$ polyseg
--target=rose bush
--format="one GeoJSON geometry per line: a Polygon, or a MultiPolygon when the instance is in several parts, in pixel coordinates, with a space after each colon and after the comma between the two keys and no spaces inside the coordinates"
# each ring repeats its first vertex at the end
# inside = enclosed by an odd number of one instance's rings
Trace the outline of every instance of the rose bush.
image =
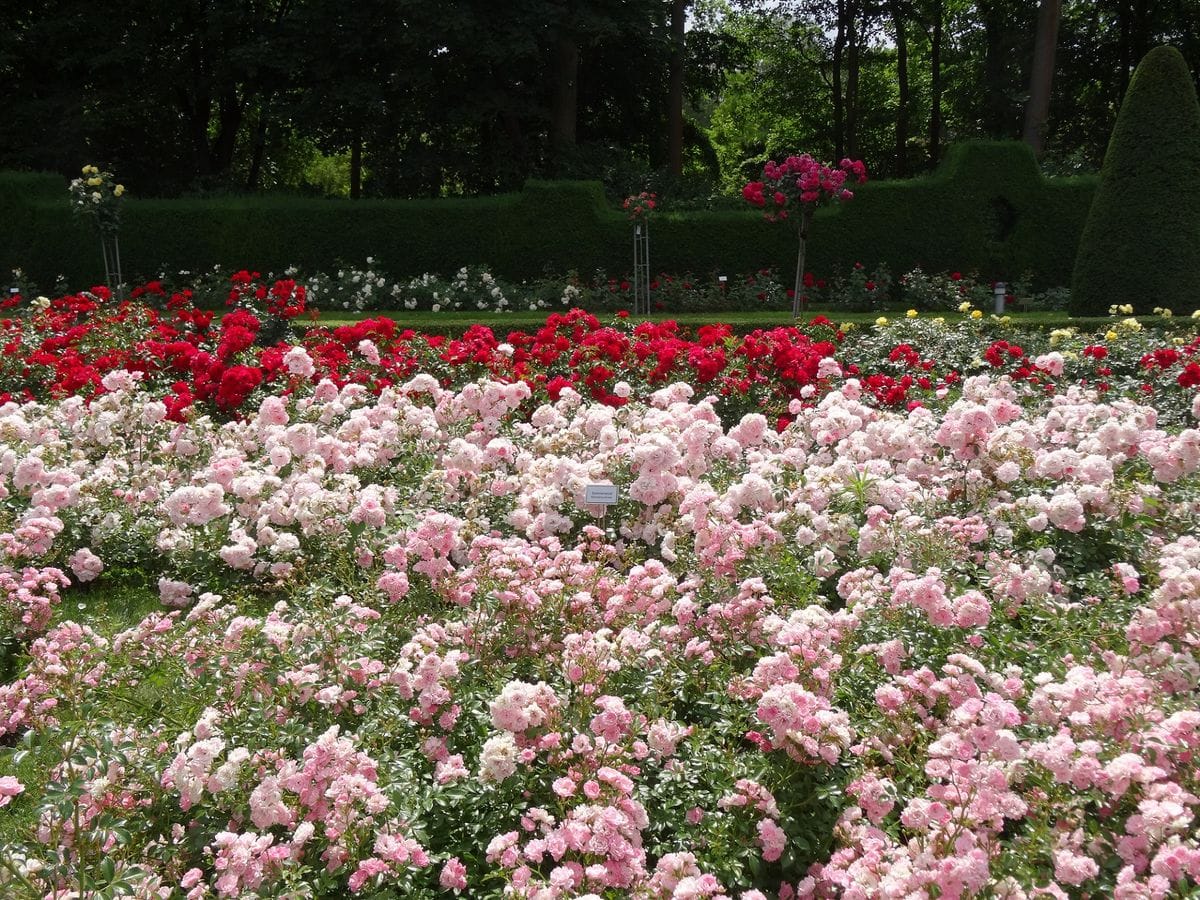
{"type": "MultiPolygon", "coordinates": [[[[1200,399],[1189,379],[1196,344],[1137,355],[1146,336],[1127,325],[1106,356],[1073,353],[1079,336],[1061,335],[1051,351],[986,341],[985,323],[951,329],[917,318],[817,351],[793,328],[744,338],[738,364],[772,372],[771,403],[786,403],[786,428],[757,411],[721,420],[719,391],[672,381],[680,353],[697,374],[732,337],[717,326],[688,343],[667,327],[640,325],[630,333],[572,313],[505,347],[484,329],[402,362],[394,347],[414,342],[377,322],[320,333],[297,346],[234,349],[248,324],[196,325],[193,350],[264,379],[216,419],[163,393],[144,346],[83,381],[77,393],[0,405],[0,550],[9,608],[37,610],[13,637],[25,649],[0,700],[1,803],[18,824],[3,832],[0,885],[7,895],[294,895],[746,897],[1186,895],[1200,884],[1196,622],[1200,609],[1200,543],[1196,542],[1200,399]],[[128,622],[87,615],[107,589],[140,585],[164,606],[128,622]],[[854,368],[885,351],[896,383],[923,371],[894,398],[854,368]],[[584,502],[589,482],[617,484],[621,499],[605,512],[584,502]],[[643,387],[595,368],[642,354],[643,387]],[[554,371],[577,373],[554,385],[512,375],[554,371]]],[[[149,321],[130,311],[104,335],[84,329],[75,351],[149,321]]]]}
{"type": "Polygon", "coordinates": [[[739,336],[724,324],[686,330],[672,322],[632,322],[619,313],[610,324],[580,310],[550,315],[542,328],[501,334],[481,324],[454,338],[414,333],[383,317],[335,327],[300,327],[300,318],[310,314],[306,285],[292,278],[273,281],[243,270],[219,289],[228,313],[196,309],[189,291],[168,291],[160,281],[135,288],[129,301],[117,302],[106,289],[16,305],[14,318],[0,319],[0,400],[102,395],[105,374],[125,369],[143,373],[143,385],[167,405],[169,419],[178,420],[196,410],[225,416],[245,413],[271,394],[293,395],[326,377],[338,386],[355,383],[377,392],[420,371],[436,374],[443,388],[481,377],[524,382],[532,394],[526,412],[571,385],[590,398],[615,406],[645,396],[674,380],[683,380],[714,396],[721,419],[731,424],[747,412],[759,412],[782,425],[791,417],[787,406],[795,399],[813,400],[829,387],[829,374],[843,371],[859,377],[874,402],[890,406],[943,405],[953,400],[963,379],[979,373],[1004,374],[1054,392],[1075,384],[1126,397],[1153,398],[1162,416],[1182,422],[1200,380],[1200,346],[1193,331],[1164,333],[1116,316],[1102,332],[1016,330],[975,310],[945,318],[910,318],[869,328],[841,327],[820,316],[805,325],[756,330],[739,336]]]}

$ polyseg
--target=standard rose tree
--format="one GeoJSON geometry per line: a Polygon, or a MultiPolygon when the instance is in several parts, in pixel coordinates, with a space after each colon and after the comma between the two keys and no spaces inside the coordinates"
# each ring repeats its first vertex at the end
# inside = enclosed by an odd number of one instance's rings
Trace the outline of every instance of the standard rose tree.
{"type": "Polygon", "coordinates": [[[85,165],[82,169],[82,177],[72,180],[69,187],[73,214],[90,221],[100,235],[106,280],[109,287],[114,289],[121,285],[122,281],[118,235],[122,199],[125,192],[124,185],[117,183],[111,172],[103,171],[92,165],[85,165]]]}
{"type": "Polygon", "coordinates": [[[846,201],[853,198],[853,192],[844,186],[849,178],[862,185],[867,179],[865,164],[844,158],[836,167],[820,163],[807,154],[799,156],[789,156],[781,165],[769,160],[763,171],[763,180],[748,183],[743,189],[743,197],[752,204],[766,209],[765,216],[769,221],[782,221],[794,216],[798,219],[799,246],[793,297],[793,317],[799,317],[802,307],[802,283],[806,244],[813,216],[819,206],[836,201],[846,201]]]}

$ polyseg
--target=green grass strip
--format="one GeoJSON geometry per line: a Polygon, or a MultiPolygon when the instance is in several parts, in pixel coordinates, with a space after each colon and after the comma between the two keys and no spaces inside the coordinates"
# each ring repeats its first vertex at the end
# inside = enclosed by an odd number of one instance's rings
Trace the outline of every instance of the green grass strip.
{"type": "MultiPolygon", "coordinates": [[[[375,310],[364,312],[333,311],[321,314],[314,324],[320,326],[335,327],[382,316],[393,320],[402,328],[435,333],[461,333],[474,324],[486,325],[499,334],[513,330],[532,330],[544,325],[551,311],[502,313],[470,311],[438,312],[395,310],[375,310]]],[[[755,328],[769,328],[792,324],[791,316],[785,311],[709,311],[700,312],[662,313],[629,318],[634,321],[674,321],[687,326],[722,323],[748,330],[755,328]]],[[[1015,312],[1008,315],[1010,325],[1017,328],[1033,328],[1045,330],[1073,327],[1081,331],[1095,331],[1113,324],[1118,320],[1108,317],[1071,317],[1063,311],[1015,312]]],[[[888,310],[881,312],[851,312],[829,309],[811,309],[802,316],[801,322],[807,322],[819,314],[838,324],[850,322],[860,325],[873,325],[881,315],[891,323],[905,318],[905,310],[888,310]]],[[[1143,326],[1167,330],[1190,330],[1199,327],[1200,323],[1185,317],[1166,319],[1154,316],[1141,319],[1143,326]]],[[[970,318],[958,312],[922,312],[920,319],[944,318],[948,322],[972,323],[970,318]]],[[[595,315],[602,321],[616,320],[614,312],[599,312],[595,315]]],[[[984,321],[990,321],[990,315],[985,315],[984,321]]]]}

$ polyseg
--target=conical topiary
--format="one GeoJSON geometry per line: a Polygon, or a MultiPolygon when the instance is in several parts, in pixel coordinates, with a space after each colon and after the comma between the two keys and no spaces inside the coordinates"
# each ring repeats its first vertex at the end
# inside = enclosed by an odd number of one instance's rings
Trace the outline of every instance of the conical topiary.
{"type": "Polygon", "coordinates": [[[1124,98],[1104,160],[1100,181],[1080,242],[1073,275],[1071,309],[1074,315],[1106,315],[1112,304],[1131,304],[1140,313],[1159,306],[1189,312],[1200,305],[1200,106],[1187,64],[1177,49],[1163,45],[1150,51],[1137,67],[1124,98]]]}

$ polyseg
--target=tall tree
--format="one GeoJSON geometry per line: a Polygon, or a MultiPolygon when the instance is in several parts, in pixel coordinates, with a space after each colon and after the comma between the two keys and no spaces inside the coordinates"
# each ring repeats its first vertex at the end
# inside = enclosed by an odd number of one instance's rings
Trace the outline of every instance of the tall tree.
{"type": "Polygon", "coordinates": [[[1031,68],[1029,96],[1026,107],[1023,135],[1023,140],[1030,145],[1036,155],[1040,157],[1043,151],[1046,124],[1049,112],[1058,28],[1061,11],[1061,0],[1041,0],[1039,11],[1033,58],[1031,68]]]}
{"type": "Polygon", "coordinates": [[[681,176],[683,171],[684,95],[684,80],[686,37],[685,29],[687,12],[692,0],[671,0],[671,17],[670,21],[671,47],[669,63],[668,132],[669,136],[668,159],[668,172],[674,176],[681,176]]]}
{"type": "Polygon", "coordinates": [[[892,25],[892,33],[896,48],[896,69],[898,94],[895,124],[895,144],[893,168],[894,174],[900,177],[907,175],[908,167],[908,150],[909,110],[911,99],[911,92],[908,69],[908,48],[906,18],[909,12],[902,0],[888,0],[888,10],[892,25]]]}
{"type": "Polygon", "coordinates": [[[943,87],[941,66],[942,62],[942,44],[945,12],[943,0],[932,0],[932,23],[930,31],[930,110],[928,136],[928,157],[931,166],[936,166],[940,160],[940,151],[942,124],[942,95],[943,87]]]}
{"type": "Polygon", "coordinates": [[[846,144],[846,126],[844,80],[844,59],[846,46],[851,39],[853,20],[851,13],[851,0],[837,0],[836,9],[836,29],[831,60],[831,76],[833,119],[834,157],[839,160],[845,156],[846,144]]]}

